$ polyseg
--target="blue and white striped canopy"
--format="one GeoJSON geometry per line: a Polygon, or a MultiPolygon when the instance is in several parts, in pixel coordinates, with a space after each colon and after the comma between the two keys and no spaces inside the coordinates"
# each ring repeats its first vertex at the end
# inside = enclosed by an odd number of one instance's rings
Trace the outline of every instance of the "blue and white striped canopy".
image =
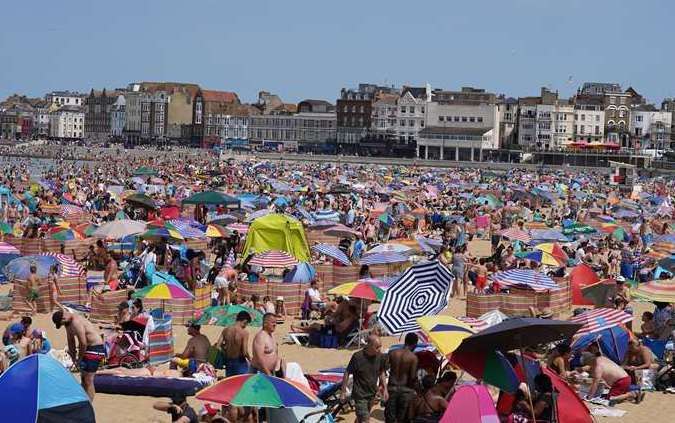
{"type": "Polygon", "coordinates": [[[500,285],[508,287],[527,287],[537,291],[555,290],[560,288],[550,277],[540,272],[530,269],[513,269],[499,272],[498,272],[490,276],[491,279],[497,281],[500,285]]]}
{"type": "Polygon", "coordinates": [[[408,257],[407,255],[395,252],[384,252],[378,253],[368,254],[362,257],[360,261],[360,265],[372,265],[383,264],[402,263],[408,261],[408,257]]]}
{"type": "Polygon", "coordinates": [[[320,244],[322,243],[312,246],[312,249],[326,256],[330,257],[347,266],[351,265],[350,261],[346,254],[336,246],[328,244],[320,244]]]}
{"type": "Polygon", "coordinates": [[[205,238],[205,232],[191,225],[190,222],[179,219],[175,219],[169,221],[178,231],[182,237],[186,238],[205,238]]]}
{"type": "Polygon", "coordinates": [[[451,290],[454,278],[448,269],[437,261],[431,261],[414,265],[407,269],[398,280],[394,281],[385,292],[378,314],[379,321],[390,334],[399,334],[419,330],[419,326],[416,319],[420,317],[438,314],[448,306],[448,297],[451,290]]]}

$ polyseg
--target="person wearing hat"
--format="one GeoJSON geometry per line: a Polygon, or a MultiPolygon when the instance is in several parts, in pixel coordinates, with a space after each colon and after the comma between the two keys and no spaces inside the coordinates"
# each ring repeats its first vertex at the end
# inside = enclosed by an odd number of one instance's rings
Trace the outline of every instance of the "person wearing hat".
{"type": "Polygon", "coordinates": [[[81,373],[81,380],[82,386],[92,401],[95,395],[95,390],[93,381],[100,364],[105,358],[105,351],[102,335],[92,323],[83,316],[63,310],[58,310],[52,314],[52,320],[56,328],[59,329],[64,325],[67,333],[68,347],[68,352],[73,362],[78,366],[81,373]]]}
{"type": "Polygon", "coordinates": [[[201,326],[194,321],[191,321],[186,324],[188,334],[190,338],[183,352],[175,355],[171,362],[171,368],[175,369],[178,367],[182,369],[185,376],[190,376],[197,371],[199,365],[208,361],[208,352],[211,344],[208,338],[200,332],[201,326]]]}

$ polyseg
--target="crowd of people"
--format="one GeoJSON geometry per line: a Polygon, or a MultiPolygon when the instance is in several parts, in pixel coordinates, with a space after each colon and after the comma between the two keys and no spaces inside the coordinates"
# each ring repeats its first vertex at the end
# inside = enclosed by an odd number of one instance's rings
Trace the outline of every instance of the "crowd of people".
{"type": "MultiPolygon", "coordinates": [[[[345,226],[350,233],[340,237],[337,247],[355,264],[377,246],[419,241],[413,260],[438,260],[455,275],[451,296],[464,301],[468,294],[486,295],[510,291],[490,276],[510,269],[531,269],[556,277],[564,277],[574,265],[585,264],[600,278],[615,281],[616,287],[602,306],[633,314],[634,303],[629,284],[673,278],[672,269],[664,268],[653,254],[655,239],[673,234],[672,179],[645,178],[638,189],[627,193],[607,183],[604,173],[514,169],[501,173],[469,169],[443,170],[376,166],[218,160],[217,156],[184,150],[159,155],[139,152],[114,160],[122,152],[107,151],[87,156],[97,161],[75,162],[71,156],[55,156],[49,164],[13,157],[0,174],[0,216],[2,240],[13,238],[46,239],[63,219],[49,209],[64,203],[76,205],[87,215],[86,225],[97,226],[122,217],[149,222],[165,221],[164,209],[177,208],[182,200],[195,192],[214,189],[233,196],[245,194],[242,201],[249,214],[258,209],[295,216],[309,229],[322,213],[333,212],[333,223],[345,226]],[[510,234],[555,229],[559,232],[545,239],[559,242],[562,251],[553,264],[529,256],[528,242],[510,234]],[[124,200],[130,191],[148,196],[155,205],[149,206],[124,200]],[[139,167],[153,170],[148,174],[133,174],[139,167]],[[487,251],[474,248],[480,241],[487,251]]],[[[190,249],[186,242],[165,237],[136,240],[134,248],[117,250],[98,238],[83,256],[61,249],[89,271],[103,271],[103,285],[92,288],[92,296],[122,289],[129,291],[129,300],[118,305],[117,326],[149,313],[132,293],[151,283],[153,271],[161,270],[176,278],[188,290],[210,285],[215,305],[241,305],[263,315],[262,328],[248,341],[253,315],[243,310],[213,343],[193,320],[187,327],[189,339],[183,351],[172,357],[170,369],[110,369],[111,374],[187,375],[207,370],[212,348],[218,349],[227,376],[256,372],[284,377],[285,364],[275,336],[276,326],[288,320],[283,297],[241,295],[239,284],[283,280],[287,276],[248,263],[255,254],[243,255],[246,234],[233,230],[212,239],[204,250],[190,249]]],[[[458,377],[451,370],[418,376],[417,336],[409,333],[403,347],[382,355],[381,333],[374,329],[346,366],[345,381],[352,380],[351,396],[358,421],[366,423],[377,397],[385,404],[386,422],[436,422],[445,410],[458,377]]],[[[628,389],[640,373],[655,367],[652,355],[641,339],[668,340],[673,336],[673,305],[656,302],[654,311],[644,311],[638,337],[631,338],[625,363],[616,363],[601,354],[594,342],[581,358],[565,343],[555,346],[550,354],[541,357],[554,372],[577,386],[586,371],[591,380],[588,398],[595,398],[601,382],[610,387],[611,404],[631,399],[640,403],[645,392],[628,389]]],[[[39,285],[48,285],[48,303],[54,326],[66,329],[70,358],[81,373],[82,384],[91,399],[95,396],[93,379],[106,355],[102,331],[79,313],[62,308],[57,265],[42,279],[34,267],[29,270],[27,304],[33,314],[38,311],[39,285]]],[[[333,334],[343,346],[348,335],[365,324],[376,324],[370,301],[327,295],[314,279],[305,291],[301,320],[290,324],[293,333],[333,334]]],[[[41,330],[32,330],[29,316],[6,329],[0,371],[23,356],[51,349],[41,330]]],[[[551,382],[544,376],[537,378],[535,392],[521,391],[504,414],[523,419],[547,420],[552,413],[551,382]]],[[[233,213],[233,222],[243,223],[245,217],[222,205],[200,205],[177,211],[179,217],[206,228],[213,218],[233,213]]],[[[172,414],[174,421],[194,421],[183,398],[156,404],[155,408],[172,414]]],[[[250,410],[233,408],[221,417],[235,421],[253,418],[250,410]]],[[[335,259],[313,250],[311,261],[339,264],[335,259]]],[[[550,319],[551,311],[533,309],[532,316],[550,319]]],[[[366,264],[359,271],[359,279],[373,278],[366,264]]],[[[342,394],[347,395],[347,383],[342,384],[342,394]]]]}

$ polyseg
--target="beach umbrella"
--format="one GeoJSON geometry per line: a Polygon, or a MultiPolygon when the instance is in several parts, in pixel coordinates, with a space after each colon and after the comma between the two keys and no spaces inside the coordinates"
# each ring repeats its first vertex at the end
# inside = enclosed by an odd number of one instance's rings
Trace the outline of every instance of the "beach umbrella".
{"type": "Polygon", "coordinates": [[[477,318],[465,317],[459,317],[458,319],[468,325],[477,332],[479,332],[497,324],[498,324],[509,318],[508,316],[497,309],[486,312],[477,318]]]}
{"type": "Polygon", "coordinates": [[[145,194],[139,193],[135,193],[125,198],[126,202],[132,203],[135,205],[140,206],[151,209],[156,209],[157,205],[154,199],[145,194]]]}
{"type": "Polygon", "coordinates": [[[169,274],[165,272],[155,271],[151,278],[151,284],[154,285],[164,283],[176,285],[183,287],[182,283],[174,276],[169,274]]]}
{"type": "Polygon", "coordinates": [[[20,250],[19,250],[14,246],[5,242],[0,242],[0,255],[21,255],[20,250]]]}
{"type": "Polygon", "coordinates": [[[570,287],[572,292],[572,304],[579,305],[590,305],[594,303],[589,302],[590,298],[586,297],[583,289],[598,282],[599,278],[593,269],[589,265],[582,263],[574,267],[569,274],[570,287]]]}
{"type": "Polygon", "coordinates": [[[384,289],[377,285],[369,282],[348,282],[350,283],[345,283],[333,288],[327,292],[330,294],[337,295],[345,295],[350,297],[374,301],[382,301],[385,291],[384,289]]]}
{"type": "Polygon", "coordinates": [[[504,321],[472,336],[465,339],[457,351],[471,352],[496,349],[504,352],[571,338],[582,326],[582,324],[566,321],[536,318],[513,318],[504,321]]]}
{"type": "Polygon", "coordinates": [[[185,299],[194,299],[194,295],[181,285],[165,282],[160,283],[154,284],[137,291],[133,293],[133,298],[156,299],[162,300],[185,299]]]}
{"type": "Polygon", "coordinates": [[[233,231],[236,231],[241,234],[245,234],[247,233],[249,229],[249,225],[248,225],[244,223],[234,223],[226,226],[226,229],[233,231]]]}
{"type": "Polygon", "coordinates": [[[440,251],[441,247],[442,247],[443,241],[432,238],[420,236],[414,236],[423,251],[429,254],[434,254],[440,251]]]}
{"type": "Polygon", "coordinates": [[[499,423],[499,418],[494,403],[490,394],[486,387],[482,385],[461,385],[454,393],[449,401],[448,405],[439,423],[499,423]]]}
{"type": "Polygon", "coordinates": [[[639,284],[637,288],[631,291],[631,295],[637,298],[650,301],[671,303],[675,302],[675,279],[670,279],[666,280],[655,280],[643,284],[639,284]]]}
{"type": "Polygon", "coordinates": [[[675,272],[675,257],[672,256],[661,259],[658,263],[658,266],[662,268],[668,272],[671,273],[675,272]]]}
{"type": "Polygon", "coordinates": [[[234,325],[238,314],[243,311],[247,312],[251,317],[251,323],[248,325],[255,327],[261,327],[263,315],[257,310],[240,305],[232,305],[214,306],[204,309],[201,315],[196,321],[197,324],[204,325],[225,326],[225,327],[234,325]]]}
{"type": "Polygon", "coordinates": [[[304,262],[299,262],[284,278],[284,282],[291,283],[308,283],[316,278],[316,271],[310,263],[304,262]]]}
{"type": "Polygon", "coordinates": [[[140,234],[146,230],[146,222],[124,219],[120,219],[105,223],[100,226],[94,231],[93,236],[97,238],[114,239],[120,239],[132,235],[140,234]]]}
{"type": "Polygon", "coordinates": [[[294,266],[298,263],[297,259],[288,253],[283,251],[270,250],[270,251],[257,254],[249,261],[249,265],[256,265],[268,268],[285,268],[294,266]]]}
{"type": "Polygon", "coordinates": [[[335,226],[336,222],[328,220],[323,220],[313,221],[313,219],[312,219],[309,224],[310,227],[314,229],[323,229],[335,226]]]}
{"type": "Polygon", "coordinates": [[[313,213],[312,214],[313,219],[318,220],[324,220],[328,221],[339,222],[340,218],[340,213],[336,211],[330,210],[320,210],[313,213]]]}
{"type": "Polygon", "coordinates": [[[182,202],[183,205],[196,204],[219,205],[231,206],[235,206],[240,207],[241,202],[238,198],[234,197],[215,191],[206,191],[202,192],[196,193],[185,199],[182,202]]]}
{"type": "Polygon", "coordinates": [[[35,264],[37,271],[37,276],[40,278],[46,278],[48,275],[51,267],[59,263],[56,257],[44,255],[31,255],[27,256],[19,257],[8,262],[4,268],[4,274],[10,279],[17,279],[26,280],[30,274],[30,267],[35,264]]]}
{"type": "Polygon", "coordinates": [[[530,229],[530,236],[533,241],[545,241],[543,242],[551,241],[568,242],[571,240],[564,235],[561,231],[553,229],[530,229]]]}
{"type": "Polygon", "coordinates": [[[84,218],[88,215],[86,211],[80,207],[72,205],[61,205],[59,213],[65,220],[79,220],[84,218]]]}
{"type": "Polygon", "coordinates": [[[10,244],[0,242],[0,282],[4,281],[6,278],[3,270],[7,263],[15,259],[20,257],[20,251],[10,244]]]}
{"type": "Polygon", "coordinates": [[[237,217],[230,214],[219,214],[221,215],[216,215],[206,221],[208,222],[206,223],[213,224],[225,225],[239,221],[237,217]]]}
{"type": "Polygon", "coordinates": [[[425,316],[437,315],[447,307],[449,295],[454,278],[448,269],[437,261],[432,261],[414,265],[410,267],[387,289],[378,313],[379,320],[387,331],[391,334],[398,334],[418,330],[419,326],[416,319],[425,316]]]}
{"type": "Polygon", "coordinates": [[[86,237],[77,231],[70,228],[57,227],[49,231],[47,238],[62,241],[78,240],[82,240],[86,237]]]}
{"type": "Polygon", "coordinates": [[[248,222],[252,222],[257,219],[268,215],[274,213],[274,210],[268,209],[262,209],[253,212],[247,215],[245,221],[248,222]]]}
{"type": "Polygon", "coordinates": [[[184,240],[183,236],[176,230],[165,227],[161,227],[157,228],[151,228],[139,235],[140,238],[145,239],[165,239],[184,240]]]}
{"type": "Polygon", "coordinates": [[[622,363],[625,357],[630,339],[630,335],[626,329],[618,326],[614,326],[600,331],[586,334],[578,338],[572,343],[571,347],[573,351],[579,351],[585,349],[592,343],[597,342],[603,354],[618,364],[622,363]]]}
{"type": "Polygon", "coordinates": [[[398,253],[392,252],[385,252],[381,253],[374,253],[365,255],[360,259],[359,263],[362,265],[371,265],[386,264],[401,263],[409,261],[409,256],[398,253]]]}
{"type": "Polygon", "coordinates": [[[95,418],[93,407],[86,393],[73,377],[69,371],[64,368],[62,364],[46,354],[35,354],[24,358],[13,365],[0,376],[0,409],[2,409],[2,421],[18,423],[95,423],[95,418]]]}
{"type": "Polygon", "coordinates": [[[518,258],[527,259],[544,265],[560,267],[565,265],[567,261],[563,261],[546,252],[539,250],[515,253],[518,258]]]}
{"type": "Polygon", "coordinates": [[[564,227],[562,232],[564,235],[583,234],[587,234],[596,232],[596,229],[589,225],[576,222],[568,226],[564,227]]]}
{"type": "Polygon", "coordinates": [[[360,232],[341,224],[337,224],[323,231],[325,234],[331,236],[350,238],[354,238],[360,235],[360,232]]]}
{"type": "Polygon", "coordinates": [[[445,315],[437,316],[426,316],[416,319],[418,325],[427,338],[437,349],[443,356],[447,356],[457,349],[464,339],[476,333],[470,326],[459,320],[453,317],[445,315]]]}
{"type": "Polygon", "coordinates": [[[159,173],[156,170],[149,167],[143,166],[141,166],[133,171],[133,175],[136,176],[155,176],[159,173]]]}
{"type": "Polygon", "coordinates": [[[410,247],[397,243],[387,243],[385,244],[380,244],[369,250],[365,253],[366,255],[370,254],[385,253],[393,253],[406,254],[410,253],[412,249],[410,247]]]}
{"type": "Polygon", "coordinates": [[[522,230],[514,228],[508,228],[498,232],[499,235],[508,239],[521,241],[525,243],[530,243],[531,239],[530,235],[526,232],[522,230]]]}
{"type": "Polygon", "coordinates": [[[490,278],[505,287],[524,287],[529,288],[535,291],[540,292],[559,289],[559,286],[548,276],[540,272],[530,269],[512,269],[495,273],[490,276],[490,278]]]}
{"type": "Polygon", "coordinates": [[[209,238],[225,238],[229,237],[232,232],[226,228],[220,225],[216,224],[209,224],[205,233],[205,236],[209,238]]]}
{"type": "Polygon", "coordinates": [[[483,382],[496,387],[508,393],[515,393],[520,383],[514,368],[504,355],[500,351],[492,350],[464,352],[460,351],[456,351],[450,356],[449,361],[475,378],[483,382]]]}
{"type": "Polygon", "coordinates": [[[315,251],[321,254],[334,259],[342,264],[346,266],[350,266],[351,262],[345,253],[336,246],[328,244],[323,244],[319,243],[321,244],[316,244],[311,248],[315,251]]]}
{"type": "Polygon", "coordinates": [[[242,407],[261,407],[270,408],[293,407],[312,407],[319,404],[319,400],[309,388],[287,379],[283,379],[259,373],[228,377],[196,393],[196,399],[207,402],[242,407]]]}
{"type": "Polygon", "coordinates": [[[569,259],[567,255],[560,246],[559,244],[555,243],[542,243],[535,246],[533,249],[543,251],[547,253],[565,265],[569,259]]]}
{"type": "Polygon", "coordinates": [[[631,322],[633,320],[633,316],[620,310],[605,308],[599,308],[587,311],[569,319],[572,322],[584,324],[575,335],[578,336],[599,332],[612,327],[631,322]]]}
{"type": "Polygon", "coordinates": [[[187,239],[194,238],[192,239],[205,238],[205,227],[197,222],[189,219],[173,219],[165,223],[166,227],[177,231],[183,238],[187,239]]]}

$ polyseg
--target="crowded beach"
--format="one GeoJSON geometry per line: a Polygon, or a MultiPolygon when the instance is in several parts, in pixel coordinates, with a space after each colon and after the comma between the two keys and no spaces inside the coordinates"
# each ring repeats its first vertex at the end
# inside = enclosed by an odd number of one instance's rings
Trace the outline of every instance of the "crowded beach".
{"type": "Polygon", "coordinates": [[[675,383],[673,334],[675,327],[675,240],[672,178],[641,178],[629,187],[612,184],[606,173],[563,169],[503,171],[268,161],[249,156],[222,160],[216,155],[191,151],[99,152],[87,149],[87,162],[56,156],[37,167],[33,158],[5,157],[0,178],[0,318],[4,326],[0,363],[3,421],[104,422],[320,422],[536,422],[646,421],[669,409],[675,383]]]}

